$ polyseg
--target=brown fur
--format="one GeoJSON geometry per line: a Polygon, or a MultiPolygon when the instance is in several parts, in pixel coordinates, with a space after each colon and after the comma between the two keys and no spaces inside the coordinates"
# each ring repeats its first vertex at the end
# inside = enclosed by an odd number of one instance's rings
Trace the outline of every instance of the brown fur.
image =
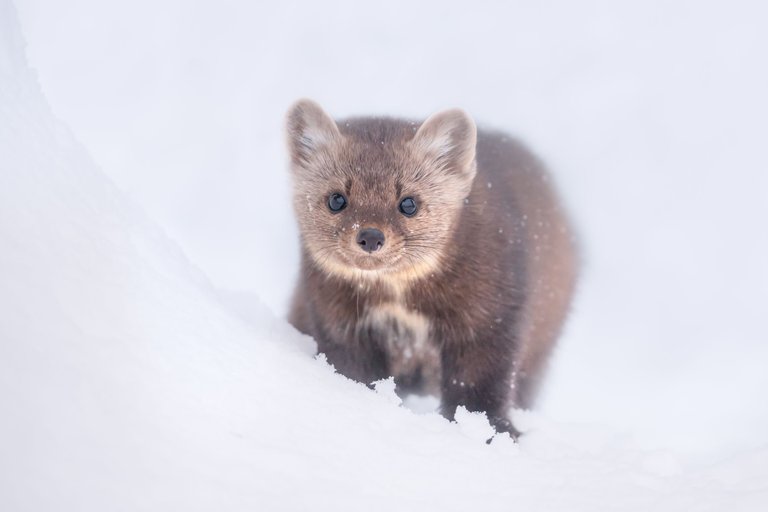
{"type": "Polygon", "coordinates": [[[575,283],[576,267],[571,232],[541,163],[522,146],[502,133],[477,131],[471,119],[460,110],[444,111],[421,123],[381,118],[364,118],[335,122],[315,104],[307,100],[298,102],[288,113],[288,137],[294,186],[294,204],[302,240],[302,266],[289,320],[301,331],[315,337],[319,348],[340,373],[366,384],[393,375],[401,391],[440,392],[443,414],[452,419],[458,405],[487,413],[497,430],[516,433],[507,417],[508,406],[530,407],[567,311],[575,283]],[[356,245],[356,234],[363,228],[378,228],[387,237],[382,250],[367,254],[356,245]],[[410,219],[397,210],[403,197],[415,197],[420,210],[410,219]],[[342,192],[349,205],[337,214],[328,209],[328,196],[342,192]]]}

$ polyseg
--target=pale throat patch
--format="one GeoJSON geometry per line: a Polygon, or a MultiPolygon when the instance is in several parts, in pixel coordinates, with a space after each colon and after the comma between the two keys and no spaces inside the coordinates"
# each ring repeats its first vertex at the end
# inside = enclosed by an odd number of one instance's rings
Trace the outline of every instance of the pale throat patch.
{"type": "Polygon", "coordinates": [[[408,288],[414,283],[429,276],[434,276],[441,268],[441,260],[439,255],[423,257],[414,263],[402,264],[394,269],[382,269],[366,270],[338,261],[334,258],[321,258],[316,251],[310,250],[309,252],[316,265],[331,274],[356,283],[362,288],[378,285],[382,285],[398,297],[403,295],[408,288]]]}

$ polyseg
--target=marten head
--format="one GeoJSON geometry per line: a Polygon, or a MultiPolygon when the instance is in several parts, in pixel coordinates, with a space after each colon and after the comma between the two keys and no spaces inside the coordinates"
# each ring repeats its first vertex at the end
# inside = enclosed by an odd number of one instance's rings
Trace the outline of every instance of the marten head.
{"type": "Polygon", "coordinates": [[[465,199],[469,194],[475,174],[476,127],[470,117],[461,110],[447,110],[434,115],[421,124],[382,118],[362,118],[336,122],[311,100],[301,100],[290,109],[287,118],[287,130],[294,190],[294,205],[305,250],[319,267],[332,274],[354,280],[414,281],[436,271],[449,245],[465,199]]]}

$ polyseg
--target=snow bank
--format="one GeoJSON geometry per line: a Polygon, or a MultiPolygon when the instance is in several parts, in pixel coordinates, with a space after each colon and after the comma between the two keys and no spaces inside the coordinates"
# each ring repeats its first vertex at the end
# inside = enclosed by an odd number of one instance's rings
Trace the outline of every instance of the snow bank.
{"type": "Polygon", "coordinates": [[[433,414],[417,415],[397,405],[386,383],[375,392],[335,374],[323,360],[312,357],[311,342],[262,310],[250,325],[229,313],[204,277],[166,236],[102,174],[68,130],[52,116],[34,75],[25,64],[24,46],[12,4],[0,0],[0,413],[0,510],[469,510],[759,510],[767,500],[768,451],[764,449],[714,465],[689,467],[671,453],[641,449],[629,438],[593,427],[555,424],[534,415],[521,415],[520,424],[531,430],[518,446],[503,437],[486,446],[487,424],[478,415],[462,414],[454,425],[433,414]]]}

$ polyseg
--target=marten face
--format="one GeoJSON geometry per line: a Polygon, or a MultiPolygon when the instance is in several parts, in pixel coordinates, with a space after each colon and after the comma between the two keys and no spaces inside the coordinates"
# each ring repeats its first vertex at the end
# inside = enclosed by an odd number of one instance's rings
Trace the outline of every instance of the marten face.
{"type": "Polygon", "coordinates": [[[475,175],[474,165],[476,130],[473,121],[461,111],[451,110],[434,115],[420,126],[416,123],[379,123],[369,120],[351,120],[337,124],[313,102],[304,100],[297,103],[288,113],[288,132],[294,188],[294,205],[304,247],[308,254],[322,270],[352,280],[382,279],[413,281],[435,272],[445,251],[450,249],[451,237],[475,175]]]}

